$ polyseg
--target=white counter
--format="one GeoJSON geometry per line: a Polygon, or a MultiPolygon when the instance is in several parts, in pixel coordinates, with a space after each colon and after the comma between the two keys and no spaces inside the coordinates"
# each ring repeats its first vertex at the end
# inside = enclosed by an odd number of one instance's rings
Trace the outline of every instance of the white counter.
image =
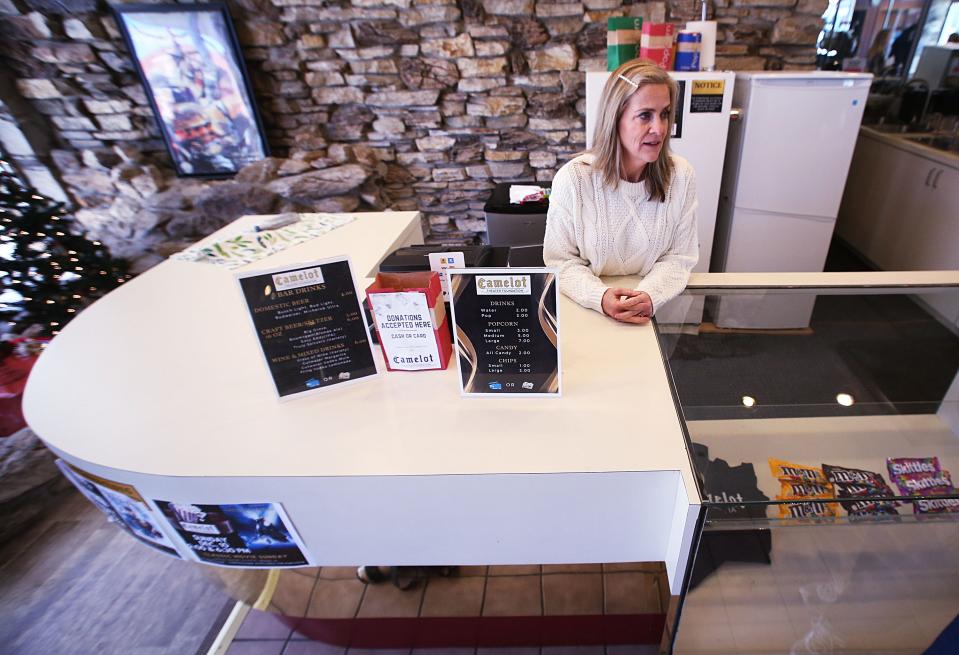
{"type": "MultiPolygon", "coordinates": [[[[623,325],[561,299],[564,396],[558,399],[461,398],[454,365],[441,372],[387,372],[377,348],[380,375],[375,379],[285,403],[277,402],[232,271],[206,264],[168,260],[87,308],[52,342],[35,367],[24,396],[24,412],[31,427],[61,457],[98,475],[134,485],[147,498],[191,503],[281,502],[318,563],[331,566],[370,563],[410,564],[559,563],[665,560],[674,594],[678,593],[700,501],[653,327],[623,325]]],[[[358,214],[356,220],[328,234],[238,270],[252,270],[349,254],[361,282],[393,248],[422,241],[419,216],[413,212],[358,214]]]]}

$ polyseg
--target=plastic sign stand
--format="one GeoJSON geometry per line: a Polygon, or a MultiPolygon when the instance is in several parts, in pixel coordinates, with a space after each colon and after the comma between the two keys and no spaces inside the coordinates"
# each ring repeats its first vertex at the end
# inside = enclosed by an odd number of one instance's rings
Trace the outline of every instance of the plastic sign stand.
{"type": "Polygon", "coordinates": [[[458,369],[462,393],[467,396],[489,396],[494,395],[559,397],[561,393],[561,370],[558,289],[558,275],[553,268],[513,268],[493,269],[471,268],[449,270],[458,369]]]}

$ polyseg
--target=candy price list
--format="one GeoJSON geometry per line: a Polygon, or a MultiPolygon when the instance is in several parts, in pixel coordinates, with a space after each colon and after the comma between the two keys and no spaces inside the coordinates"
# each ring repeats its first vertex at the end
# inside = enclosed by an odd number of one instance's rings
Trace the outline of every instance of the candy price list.
{"type": "Polygon", "coordinates": [[[533,326],[530,309],[524,302],[511,299],[488,300],[480,310],[480,316],[483,321],[483,344],[479,359],[481,372],[494,375],[527,374],[535,373],[533,366],[532,341],[533,326]]]}

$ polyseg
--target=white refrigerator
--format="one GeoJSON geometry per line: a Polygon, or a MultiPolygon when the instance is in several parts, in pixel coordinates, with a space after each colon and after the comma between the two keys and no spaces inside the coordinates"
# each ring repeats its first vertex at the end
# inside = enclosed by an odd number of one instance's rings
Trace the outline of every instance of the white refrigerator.
{"type": "MultiPolygon", "coordinates": [[[[740,119],[730,124],[710,271],[717,272],[818,272],[823,270],[872,78],[871,74],[811,71],[807,72],[752,72],[736,73],[732,105],[741,111],[740,119]]],[[[720,298],[716,314],[717,326],[767,329],[808,327],[815,297],[806,295],[769,296],[760,302],[744,302],[740,299],[720,298]]]]}

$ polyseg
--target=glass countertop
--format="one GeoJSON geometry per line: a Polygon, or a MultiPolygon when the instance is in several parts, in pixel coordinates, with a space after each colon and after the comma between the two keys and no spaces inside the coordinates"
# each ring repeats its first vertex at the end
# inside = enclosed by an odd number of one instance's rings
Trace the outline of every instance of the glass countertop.
{"type": "Polygon", "coordinates": [[[708,510],[706,528],[738,522],[930,521],[959,519],[959,495],[951,478],[959,469],[959,286],[906,287],[842,288],[706,288],[689,290],[657,313],[657,330],[689,436],[689,450],[708,510]]]}

